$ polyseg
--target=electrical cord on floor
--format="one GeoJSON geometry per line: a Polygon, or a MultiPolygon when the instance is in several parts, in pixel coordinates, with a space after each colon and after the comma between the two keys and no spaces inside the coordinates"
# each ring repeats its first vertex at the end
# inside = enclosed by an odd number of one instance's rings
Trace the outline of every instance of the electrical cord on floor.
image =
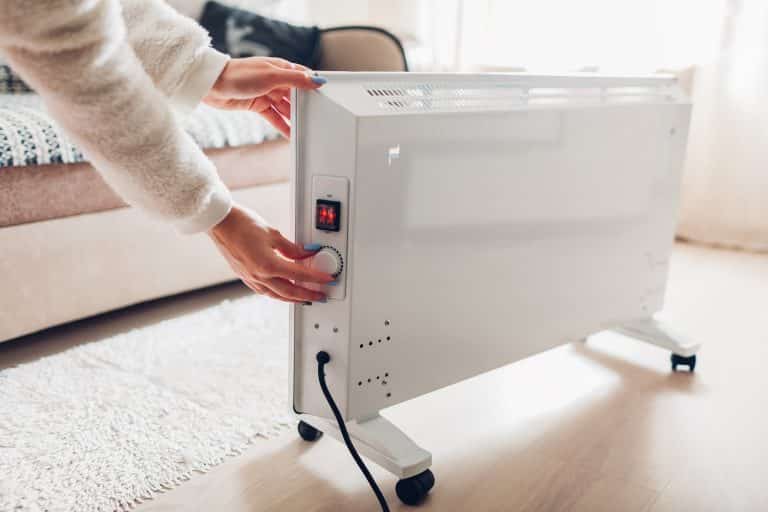
{"type": "Polygon", "coordinates": [[[330,360],[330,355],[324,351],[319,351],[316,356],[318,364],[318,378],[321,389],[330,407],[337,422],[345,444],[354,460],[365,477],[379,502],[382,512],[389,512],[389,508],[386,500],[384,496],[373,477],[358,453],[352,442],[347,429],[340,412],[330,392],[325,379],[324,367],[330,360]]]}

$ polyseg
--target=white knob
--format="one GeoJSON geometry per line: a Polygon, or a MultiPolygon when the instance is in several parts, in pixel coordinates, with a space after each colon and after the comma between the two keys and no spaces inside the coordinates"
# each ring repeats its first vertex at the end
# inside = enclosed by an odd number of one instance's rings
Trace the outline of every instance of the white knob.
{"type": "Polygon", "coordinates": [[[341,255],[335,248],[331,247],[325,246],[312,257],[311,267],[322,272],[329,274],[335,277],[339,275],[343,268],[343,260],[341,255]]]}

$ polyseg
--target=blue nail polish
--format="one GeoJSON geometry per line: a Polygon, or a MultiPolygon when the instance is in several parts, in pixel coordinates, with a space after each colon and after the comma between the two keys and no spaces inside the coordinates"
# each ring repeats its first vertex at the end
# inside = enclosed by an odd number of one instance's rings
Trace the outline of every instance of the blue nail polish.
{"type": "Polygon", "coordinates": [[[322,85],[328,82],[326,78],[321,76],[314,75],[310,78],[315,84],[322,85]]]}
{"type": "Polygon", "coordinates": [[[303,246],[304,250],[311,251],[319,251],[322,247],[322,245],[317,243],[308,243],[303,246]]]}
{"type": "Polygon", "coordinates": [[[329,286],[334,286],[338,285],[338,281],[334,281],[336,280],[332,281],[325,284],[329,286]]]}

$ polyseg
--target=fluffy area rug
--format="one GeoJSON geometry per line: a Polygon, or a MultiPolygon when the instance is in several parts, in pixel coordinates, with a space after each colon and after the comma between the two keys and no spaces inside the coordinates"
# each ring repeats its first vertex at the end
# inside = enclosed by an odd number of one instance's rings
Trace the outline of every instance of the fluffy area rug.
{"type": "Polygon", "coordinates": [[[287,306],[257,297],[247,297],[96,342],[86,344],[40,360],[0,372],[0,510],[65,511],[108,511],[129,509],[148,498],[222,462],[227,457],[239,453],[258,438],[274,436],[293,424],[289,411],[287,376],[287,306]]]}

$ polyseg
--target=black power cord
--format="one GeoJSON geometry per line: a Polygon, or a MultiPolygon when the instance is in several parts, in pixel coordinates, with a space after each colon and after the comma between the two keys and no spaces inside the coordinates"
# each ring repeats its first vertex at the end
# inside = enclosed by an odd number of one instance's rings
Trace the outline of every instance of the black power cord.
{"type": "Polygon", "coordinates": [[[379,502],[382,512],[389,512],[389,508],[386,500],[384,496],[370,472],[361,458],[353,444],[340,412],[330,392],[325,379],[324,367],[331,359],[329,354],[325,351],[321,351],[316,354],[316,359],[318,363],[318,378],[321,389],[330,407],[337,422],[345,444],[354,460],[365,477],[379,502]]]}

